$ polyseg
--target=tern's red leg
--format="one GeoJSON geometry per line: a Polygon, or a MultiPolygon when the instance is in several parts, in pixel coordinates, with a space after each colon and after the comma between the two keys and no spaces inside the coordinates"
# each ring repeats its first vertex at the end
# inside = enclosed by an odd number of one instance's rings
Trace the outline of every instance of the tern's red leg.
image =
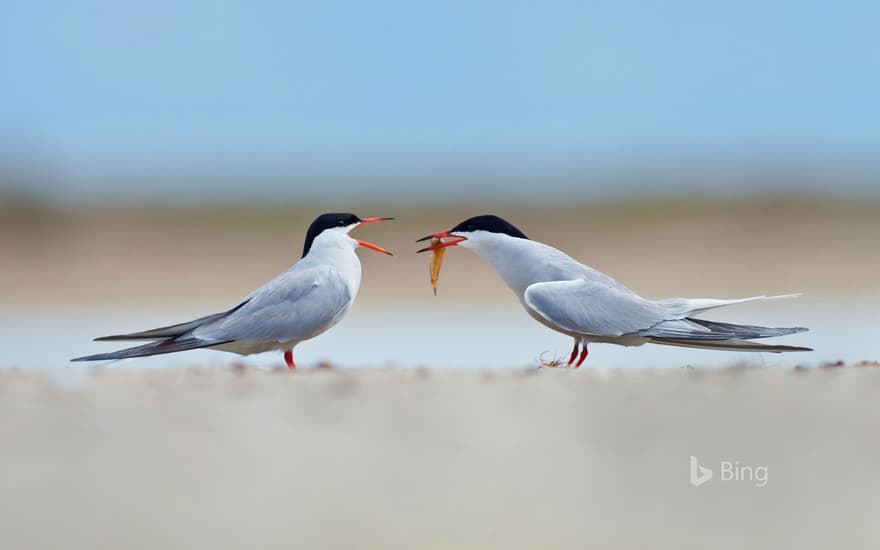
{"type": "Polygon", "coordinates": [[[296,367],[293,357],[293,355],[292,350],[286,350],[284,353],[284,358],[286,363],[290,370],[291,369],[295,369],[296,367]]]}
{"type": "Polygon", "coordinates": [[[579,358],[576,364],[575,368],[579,368],[584,361],[588,355],[588,348],[586,343],[583,343],[583,347],[579,358]]]}
{"type": "Polygon", "coordinates": [[[571,366],[574,362],[578,355],[579,347],[579,342],[576,338],[575,341],[574,346],[569,359],[567,363],[568,366],[571,366]]]}

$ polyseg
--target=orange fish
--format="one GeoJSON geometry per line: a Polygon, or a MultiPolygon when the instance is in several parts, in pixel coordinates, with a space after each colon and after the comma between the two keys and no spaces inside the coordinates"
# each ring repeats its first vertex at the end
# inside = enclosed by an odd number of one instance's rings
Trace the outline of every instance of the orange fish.
{"type": "MultiPolygon", "coordinates": [[[[430,273],[431,283],[435,297],[437,294],[437,290],[440,270],[446,248],[439,248],[434,250],[433,250],[431,263],[430,266],[430,273]]],[[[442,240],[438,238],[435,238],[430,241],[432,246],[439,244],[442,240]]]]}

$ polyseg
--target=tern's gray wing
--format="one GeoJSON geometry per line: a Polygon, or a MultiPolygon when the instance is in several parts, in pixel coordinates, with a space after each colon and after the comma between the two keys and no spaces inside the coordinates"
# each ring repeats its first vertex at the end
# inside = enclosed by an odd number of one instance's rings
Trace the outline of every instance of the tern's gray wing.
{"type": "Polygon", "coordinates": [[[318,266],[305,269],[293,269],[277,277],[250,295],[243,306],[220,319],[207,323],[193,330],[192,334],[195,338],[228,341],[271,342],[289,342],[309,338],[321,332],[338,320],[338,316],[344,312],[352,300],[351,292],[340,274],[331,266],[318,266]]]}
{"type": "Polygon", "coordinates": [[[524,302],[547,321],[565,331],[584,334],[607,336],[619,336],[636,332],[649,328],[664,320],[674,318],[666,308],[659,304],[642,298],[623,287],[610,285],[603,282],[596,282],[579,279],[571,280],[536,283],[529,286],[524,293],[524,302]]]}
{"type": "Polygon", "coordinates": [[[808,330],[802,327],[778,328],[722,323],[691,318],[692,314],[718,307],[753,301],[791,297],[791,295],[766,297],[762,296],[731,300],[707,299],[673,299],[656,302],[644,299],[624,287],[609,285],[604,281],[576,280],[536,283],[527,288],[524,294],[525,304],[551,324],[567,332],[603,336],[635,335],[650,338],[654,341],[669,341],[680,342],[752,339],[787,335],[808,330]]]}

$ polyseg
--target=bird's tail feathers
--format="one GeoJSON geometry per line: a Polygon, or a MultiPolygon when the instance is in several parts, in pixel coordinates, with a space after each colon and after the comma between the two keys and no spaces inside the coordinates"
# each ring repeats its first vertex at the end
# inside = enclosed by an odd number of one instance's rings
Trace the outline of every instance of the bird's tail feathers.
{"type": "Polygon", "coordinates": [[[782,299],[790,299],[800,297],[800,293],[790,294],[770,296],[756,296],[738,299],[695,299],[677,298],[658,301],[658,303],[668,308],[673,313],[677,315],[688,316],[694,315],[711,309],[733,305],[760,301],[782,299]]]}
{"type": "Polygon", "coordinates": [[[92,355],[71,359],[72,362],[91,361],[116,360],[137,357],[142,357],[216,346],[230,342],[228,341],[205,340],[192,338],[178,340],[176,339],[167,339],[142,345],[124,349],[113,352],[92,355]]]}

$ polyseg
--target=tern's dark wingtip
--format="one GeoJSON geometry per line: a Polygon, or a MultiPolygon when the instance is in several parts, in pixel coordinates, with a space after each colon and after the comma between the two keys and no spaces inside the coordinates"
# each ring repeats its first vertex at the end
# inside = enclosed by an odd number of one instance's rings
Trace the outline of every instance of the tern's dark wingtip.
{"type": "Polygon", "coordinates": [[[811,352],[815,350],[813,348],[798,346],[779,346],[786,349],[780,351],[797,352],[811,352]]]}

